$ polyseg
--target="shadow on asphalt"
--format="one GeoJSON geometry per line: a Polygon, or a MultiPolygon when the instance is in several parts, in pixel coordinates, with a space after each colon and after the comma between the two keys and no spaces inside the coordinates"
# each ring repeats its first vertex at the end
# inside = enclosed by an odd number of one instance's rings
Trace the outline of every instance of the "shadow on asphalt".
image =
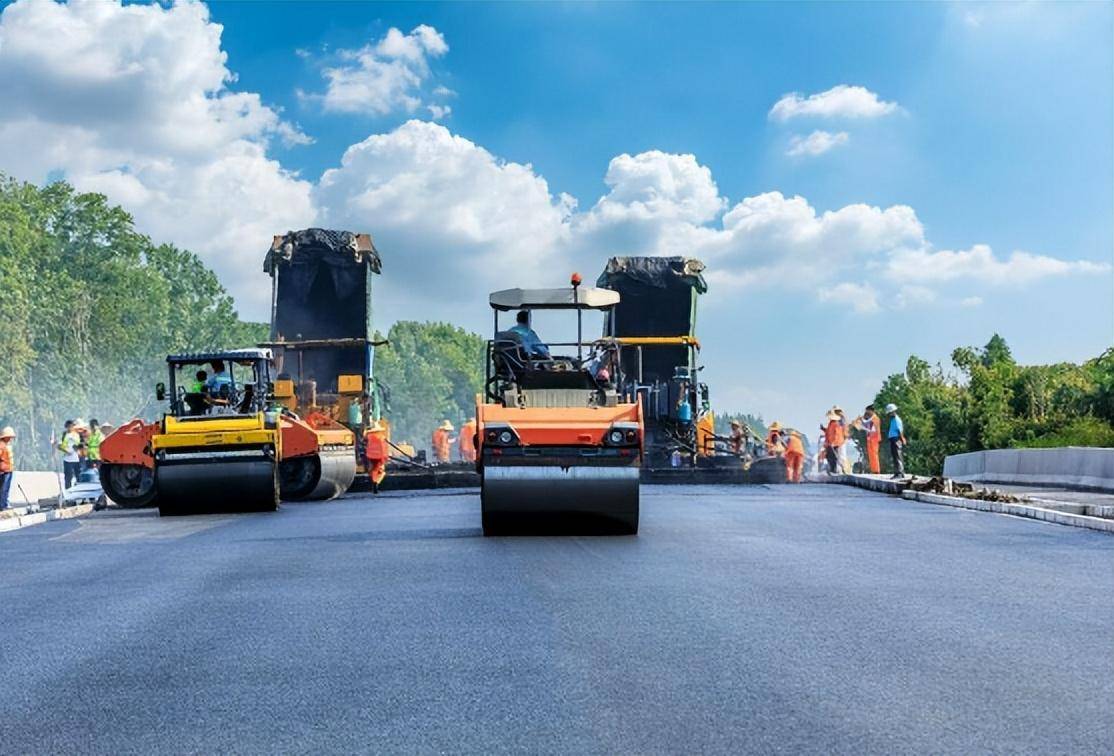
{"type": "Polygon", "coordinates": [[[382,541],[404,541],[483,538],[482,528],[438,528],[382,530],[351,533],[275,538],[245,539],[250,541],[267,542],[299,540],[312,540],[339,543],[382,541]]]}

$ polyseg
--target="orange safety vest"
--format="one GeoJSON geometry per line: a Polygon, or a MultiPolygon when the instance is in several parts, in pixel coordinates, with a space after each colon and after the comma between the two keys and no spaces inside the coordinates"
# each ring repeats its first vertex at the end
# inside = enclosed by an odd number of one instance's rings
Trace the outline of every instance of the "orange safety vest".
{"type": "Polygon", "coordinates": [[[845,443],[845,432],[843,427],[836,419],[829,422],[825,432],[825,437],[827,445],[833,448],[839,448],[845,443]]]}
{"type": "Polygon", "coordinates": [[[461,433],[459,438],[459,442],[461,457],[466,461],[475,461],[476,451],[474,440],[476,429],[476,423],[466,422],[461,428],[461,433]]]}
{"type": "Polygon", "coordinates": [[[450,453],[449,433],[439,428],[433,432],[432,442],[435,458],[440,462],[448,462],[450,453]]]}
{"type": "Polygon", "coordinates": [[[797,436],[792,434],[789,436],[786,453],[788,455],[804,455],[804,448],[801,439],[797,436]]]}
{"type": "Polygon", "coordinates": [[[5,473],[11,473],[13,470],[13,460],[11,446],[5,441],[0,440],[0,474],[5,473]]]}
{"type": "Polygon", "coordinates": [[[365,457],[371,461],[375,461],[386,460],[389,456],[389,451],[387,442],[385,437],[382,433],[369,431],[365,436],[365,457]]]}

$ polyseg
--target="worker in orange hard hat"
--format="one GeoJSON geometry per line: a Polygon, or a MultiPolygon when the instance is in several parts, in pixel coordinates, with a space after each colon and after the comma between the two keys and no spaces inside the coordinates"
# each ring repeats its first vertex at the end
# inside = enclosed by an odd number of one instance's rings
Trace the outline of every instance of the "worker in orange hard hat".
{"type": "Polygon", "coordinates": [[[469,463],[474,463],[477,457],[475,439],[477,427],[477,423],[475,417],[470,417],[462,426],[459,438],[459,451],[462,461],[469,463]]]}
{"type": "Polygon", "coordinates": [[[790,429],[786,435],[784,456],[786,467],[787,483],[801,483],[805,454],[805,450],[799,432],[790,429]]]}
{"type": "Polygon", "coordinates": [[[381,482],[386,478],[386,465],[389,458],[389,447],[386,435],[386,428],[380,421],[375,421],[365,433],[365,451],[366,467],[373,489],[373,493],[378,493],[381,482]]]}
{"type": "Polygon", "coordinates": [[[454,428],[450,421],[446,419],[442,423],[432,434],[432,448],[435,461],[442,464],[450,462],[451,448],[452,443],[457,439],[451,435],[454,428]]]}
{"type": "Polygon", "coordinates": [[[781,437],[781,427],[779,422],[775,421],[768,428],[768,432],[766,440],[766,451],[769,456],[779,456],[784,453],[785,449],[781,437]]]}

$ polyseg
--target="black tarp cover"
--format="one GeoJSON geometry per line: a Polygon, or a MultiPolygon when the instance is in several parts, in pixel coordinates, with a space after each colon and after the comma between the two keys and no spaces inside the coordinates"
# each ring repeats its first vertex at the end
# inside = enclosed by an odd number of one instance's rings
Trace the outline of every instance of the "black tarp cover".
{"type": "MultiPolygon", "coordinates": [[[[696,258],[675,257],[612,257],[596,282],[598,286],[620,292],[621,300],[610,317],[614,317],[615,335],[622,337],[662,337],[695,336],[696,297],[708,290],[703,276],[704,264],[696,258]]],[[[688,365],[688,350],[684,347],[655,347],[643,349],[643,380],[651,384],[654,380],[667,381],[673,376],[675,367],[688,365]]],[[[624,357],[624,372],[634,376],[636,358],[630,349],[624,357]]]]}
{"type": "MultiPolygon", "coordinates": [[[[343,338],[372,338],[368,306],[369,271],[379,274],[382,260],[373,246],[360,252],[356,233],[313,228],[286,234],[268,250],[263,267],[274,279],[274,310],[272,320],[272,339],[290,341],[343,338]]],[[[296,363],[288,359],[284,361],[284,371],[295,374],[299,380],[316,380],[320,391],[336,391],[336,375],[343,374],[367,375],[366,354],[360,349],[334,350],[306,350],[296,363]]]]}

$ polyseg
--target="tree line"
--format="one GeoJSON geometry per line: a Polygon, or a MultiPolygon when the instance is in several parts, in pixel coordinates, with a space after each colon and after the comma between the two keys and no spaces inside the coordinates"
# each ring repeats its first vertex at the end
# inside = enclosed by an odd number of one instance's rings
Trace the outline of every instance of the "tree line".
{"type": "Polygon", "coordinates": [[[951,370],[914,356],[909,357],[904,372],[887,377],[873,402],[879,410],[891,402],[897,405],[904,422],[909,443],[906,450],[907,470],[922,474],[940,474],[946,455],[986,449],[1033,447],[1086,446],[1114,447],[1114,348],[1082,364],[1018,365],[1006,341],[996,333],[984,347],[959,347],[951,353],[951,370]]]}

